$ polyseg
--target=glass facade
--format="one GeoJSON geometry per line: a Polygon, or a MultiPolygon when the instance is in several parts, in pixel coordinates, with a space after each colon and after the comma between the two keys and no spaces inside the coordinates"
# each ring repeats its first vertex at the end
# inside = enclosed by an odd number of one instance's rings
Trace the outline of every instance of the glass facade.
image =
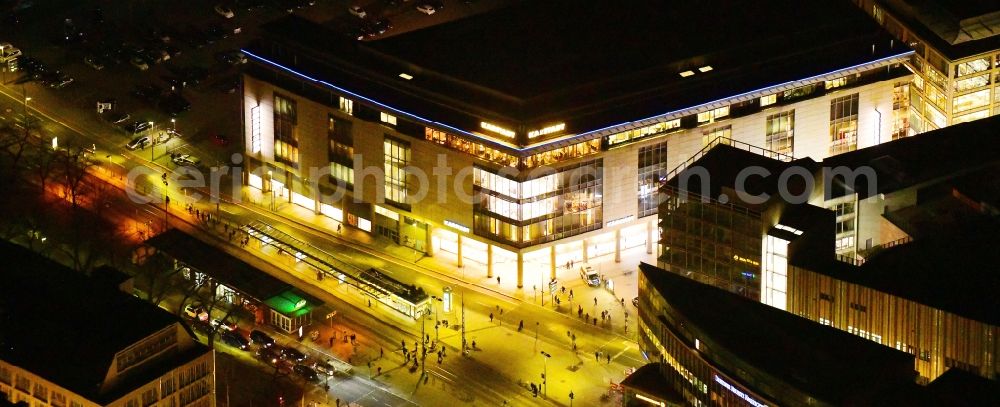
{"type": "Polygon", "coordinates": [[[431,141],[457,151],[472,155],[480,159],[504,166],[514,167],[518,167],[518,158],[514,156],[493,148],[455,136],[451,134],[425,127],[425,140],[431,141]]]}
{"type": "Polygon", "coordinates": [[[524,167],[529,169],[553,164],[593,154],[599,153],[601,147],[600,139],[594,139],[555,149],[527,156],[523,160],[524,167]]]}
{"type": "Polygon", "coordinates": [[[667,143],[666,141],[640,148],[638,155],[638,217],[643,217],[653,215],[657,213],[658,205],[657,193],[660,183],[669,171],[667,160],[667,143]]]}
{"type": "Polygon", "coordinates": [[[857,146],[858,118],[859,94],[853,94],[851,95],[835,98],[831,100],[830,116],[830,133],[831,139],[830,154],[833,155],[856,150],[857,146]]]}
{"type": "Polygon", "coordinates": [[[409,143],[393,138],[389,136],[385,136],[384,143],[384,171],[385,175],[384,186],[386,202],[409,211],[410,204],[408,194],[408,173],[406,168],[409,164],[411,156],[411,152],[409,143]]]}
{"type": "Polygon", "coordinates": [[[606,137],[606,142],[608,146],[613,146],[661,134],[676,129],[680,129],[681,124],[680,119],[676,119],[659,123],[614,134],[606,137]]]}
{"type": "Polygon", "coordinates": [[[739,206],[711,201],[706,203],[699,197],[682,198],[676,190],[668,189],[660,208],[661,248],[660,267],[756,300],[760,300],[760,267],[762,240],[760,215],[739,206]]]}
{"type": "Polygon", "coordinates": [[[543,171],[536,177],[525,181],[521,181],[478,166],[474,168],[473,177],[475,196],[474,215],[474,233],[521,247],[563,238],[601,228],[602,220],[603,165],[601,160],[593,160],[562,168],[543,171]]]}
{"type": "Polygon", "coordinates": [[[769,115],[766,120],[765,134],[766,140],[766,147],[768,150],[791,156],[793,152],[794,116],[794,110],[769,115]]]}
{"type": "Polygon", "coordinates": [[[275,94],[274,99],[274,150],[275,158],[279,161],[297,168],[299,159],[298,144],[298,136],[296,130],[296,124],[297,118],[295,102],[288,98],[275,94]]]}
{"type": "Polygon", "coordinates": [[[909,110],[910,104],[909,98],[910,94],[909,84],[905,83],[895,83],[893,90],[893,104],[892,121],[893,125],[892,129],[891,140],[894,140],[912,135],[910,127],[910,114],[909,110]]]}

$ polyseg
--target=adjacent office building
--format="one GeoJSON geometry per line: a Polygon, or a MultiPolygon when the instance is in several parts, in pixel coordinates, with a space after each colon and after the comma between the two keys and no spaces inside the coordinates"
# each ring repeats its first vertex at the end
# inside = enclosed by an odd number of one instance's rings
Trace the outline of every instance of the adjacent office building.
{"type": "Polygon", "coordinates": [[[852,0],[899,40],[916,51],[905,64],[914,74],[913,82],[902,89],[898,100],[910,102],[909,117],[904,125],[912,132],[922,132],[986,117],[1000,113],[1000,2],[969,0],[852,0]]]}
{"type": "Polygon", "coordinates": [[[664,201],[660,214],[662,233],[659,266],[667,271],[722,288],[917,356],[914,364],[923,384],[955,368],[995,380],[1000,372],[996,357],[1000,352],[1000,305],[995,294],[1000,291],[1000,278],[992,272],[1000,228],[997,212],[1000,185],[994,176],[1000,169],[1000,146],[994,138],[1000,118],[987,118],[828,158],[819,162],[809,159],[782,162],[731,146],[719,145],[682,170],[663,187],[664,201]],[[751,166],[760,169],[755,175],[741,180],[740,171],[751,166]]]}
{"type": "Polygon", "coordinates": [[[623,406],[801,406],[887,405],[932,406],[995,405],[1000,399],[1000,383],[957,370],[950,371],[927,386],[919,386],[912,355],[809,320],[643,263],[640,267],[639,344],[653,362],[637,370],[623,381],[623,406]]]}
{"type": "Polygon", "coordinates": [[[111,406],[115,407],[182,406],[210,407],[215,405],[215,359],[213,350],[196,342],[193,333],[178,317],[102,282],[88,278],[16,245],[0,241],[0,254],[7,261],[2,268],[4,283],[0,285],[0,400],[35,406],[71,407],[111,406]]]}
{"type": "Polygon", "coordinates": [[[488,276],[510,273],[504,281],[543,282],[555,277],[557,265],[605,256],[635,255],[653,260],[657,185],[669,170],[717,139],[762,146],[772,157],[823,157],[877,144],[906,134],[906,87],[912,76],[902,65],[913,53],[850,3],[842,1],[656,1],[600,2],[581,8],[576,1],[522,1],[505,8],[413,32],[370,41],[347,39],[328,28],[293,16],[264,26],[263,38],[245,50],[251,61],[243,80],[244,128],[249,190],[265,202],[297,205],[427,254],[453,257],[459,266],[470,261],[486,265],[488,276]]]}

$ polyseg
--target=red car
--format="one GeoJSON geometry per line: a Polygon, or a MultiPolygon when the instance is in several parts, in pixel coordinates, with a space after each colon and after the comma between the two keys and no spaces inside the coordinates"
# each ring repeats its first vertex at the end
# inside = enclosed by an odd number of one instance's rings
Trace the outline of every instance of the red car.
{"type": "Polygon", "coordinates": [[[228,146],[229,144],[229,139],[225,135],[219,134],[217,134],[213,136],[212,141],[214,144],[221,146],[228,146]]]}

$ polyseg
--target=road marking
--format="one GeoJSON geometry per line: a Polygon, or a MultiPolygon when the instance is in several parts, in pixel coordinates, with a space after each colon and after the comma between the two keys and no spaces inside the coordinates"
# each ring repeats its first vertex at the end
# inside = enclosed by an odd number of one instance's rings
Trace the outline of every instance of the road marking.
{"type": "Polygon", "coordinates": [[[623,354],[628,351],[631,347],[631,345],[627,345],[625,348],[613,356],[612,359],[616,359],[623,354]]]}

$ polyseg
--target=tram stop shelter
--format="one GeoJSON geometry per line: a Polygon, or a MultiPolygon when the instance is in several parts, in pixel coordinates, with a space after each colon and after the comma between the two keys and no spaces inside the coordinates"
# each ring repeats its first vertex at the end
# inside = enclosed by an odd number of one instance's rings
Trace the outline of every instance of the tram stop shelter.
{"type": "Polygon", "coordinates": [[[323,304],[320,300],[213,246],[202,241],[195,237],[177,229],[171,229],[146,241],[145,256],[160,254],[173,261],[173,267],[181,271],[185,278],[200,282],[211,281],[210,287],[216,291],[212,293],[233,306],[240,306],[254,314],[257,324],[266,322],[289,334],[298,331],[312,322],[312,311],[323,304]]]}

